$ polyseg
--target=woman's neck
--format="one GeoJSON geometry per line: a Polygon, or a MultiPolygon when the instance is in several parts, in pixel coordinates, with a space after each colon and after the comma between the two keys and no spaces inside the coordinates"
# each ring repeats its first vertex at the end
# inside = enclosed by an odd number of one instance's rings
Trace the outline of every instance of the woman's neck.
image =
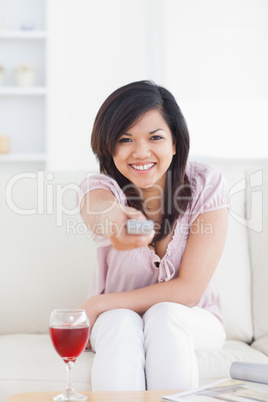
{"type": "Polygon", "coordinates": [[[162,217],[164,213],[164,193],[162,189],[160,188],[151,188],[147,189],[142,189],[143,195],[143,199],[144,209],[148,217],[156,222],[160,222],[162,221],[162,217]]]}

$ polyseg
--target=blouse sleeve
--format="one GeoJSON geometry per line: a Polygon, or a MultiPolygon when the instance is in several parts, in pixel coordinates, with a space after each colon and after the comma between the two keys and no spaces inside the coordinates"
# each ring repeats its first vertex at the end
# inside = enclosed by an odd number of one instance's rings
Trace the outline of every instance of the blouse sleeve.
{"type": "Polygon", "coordinates": [[[122,190],[118,184],[115,180],[103,174],[92,174],[87,177],[79,186],[77,195],[79,208],[83,197],[90,191],[97,189],[103,189],[112,192],[115,197],[120,204],[126,205],[127,203],[126,197],[122,190]]]}
{"type": "MultiPolygon", "coordinates": [[[[80,210],[81,201],[86,194],[91,191],[97,189],[103,189],[112,192],[115,197],[119,203],[123,205],[127,205],[127,200],[125,195],[118,184],[115,180],[105,175],[101,174],[92,174],[87,177],[80,185],[77,192],[77,201],[78,209],[80,210]]],[[[106,247],[111,244],[109,239],[105,237],[92,232],[92,239],[96,242],[97,249],[101,247],[106,247]]]]}
{"type": "Polygon", "coordinates": [[[228,207],[228,188],[226,180],[222,173],[217,168],[201,163],[192,163],[190,176],[190,180],[192,191],[192,200],[190,210],[189,224],[192,224],[199,214],[223,208],[228,207]]]}

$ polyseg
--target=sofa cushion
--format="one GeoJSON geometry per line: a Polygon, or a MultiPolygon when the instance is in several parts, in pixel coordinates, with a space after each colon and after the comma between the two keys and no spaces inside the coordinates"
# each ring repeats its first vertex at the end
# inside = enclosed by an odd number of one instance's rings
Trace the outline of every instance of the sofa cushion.
{"type": "Polygon", "coordinates": [[[267,355],[268,357],[268,335],[264,336],[264,337],[257,340],[253,342],[251,346],[255,349],[267,355]]]}
{"type": "Polygon", "coordinates": [[[81,182],[85,174],[77,173],[60,172],[56,174],[39,172],[31,173],[32,177],[27,173],[14,176],[7,181],[7,175],[0,175],[0,219],[1,269],[0,292],[0,304],[6,308],[0,308],[0,334],[15,333],[41,333],[48,332],[49,315],[52,310],[58,308],[73,308],[79,306],[86,298],[92,270],[94,266],[95,254],[95,247],[76,207],[76,197],[77,183],[81,182]]]}

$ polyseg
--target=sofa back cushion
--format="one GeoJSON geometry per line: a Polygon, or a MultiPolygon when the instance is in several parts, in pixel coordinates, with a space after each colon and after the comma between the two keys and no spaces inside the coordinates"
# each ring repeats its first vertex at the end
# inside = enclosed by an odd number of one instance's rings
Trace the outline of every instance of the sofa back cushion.
{"type": "Polygon", "coordinates": [[[78,307],[86,298],[91,272],[95,263],[95,248],[93,243],[89,238],[89,233],[81,219],[76,207],[76,197],[77,183],[81,182],[86,173],[56,173],[32,172],[34,173],[22,173],[9,178],[5,175],[0,175],[0,240],[1,254],[0,259],[1,269],[0,292],[0,333],[42,333],[48,331],[49,315],[52,310],[58,308],[71,308],[78,307]]]}

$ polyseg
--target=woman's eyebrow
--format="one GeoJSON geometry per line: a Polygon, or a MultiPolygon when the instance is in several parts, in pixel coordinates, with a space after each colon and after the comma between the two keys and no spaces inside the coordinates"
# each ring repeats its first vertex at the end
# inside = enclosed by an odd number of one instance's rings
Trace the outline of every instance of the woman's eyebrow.
{"type": "MultiPolygon", "coordinates": [[[[164,131],[164,129],[160,128],[153,130],[148,133],[150,135],[155,133],[159,131],[164,131]]],[[[124,132],[126,133],[121,134],[124,135],[131,137],[133,135],[130,133],[124,132]]]]}
{"type": "Polygon", "coordinates": [[[159,128],[154,130],[150,132],[149,133],[149,134],[153,134],[157,132],[158,131],[163,131],[163,129],[159,128]]]}
{"type": "Polygon", "coordinates": [[[133,135],[129,133],[122,133],[122,135],[131,136],[133,135]]]}

